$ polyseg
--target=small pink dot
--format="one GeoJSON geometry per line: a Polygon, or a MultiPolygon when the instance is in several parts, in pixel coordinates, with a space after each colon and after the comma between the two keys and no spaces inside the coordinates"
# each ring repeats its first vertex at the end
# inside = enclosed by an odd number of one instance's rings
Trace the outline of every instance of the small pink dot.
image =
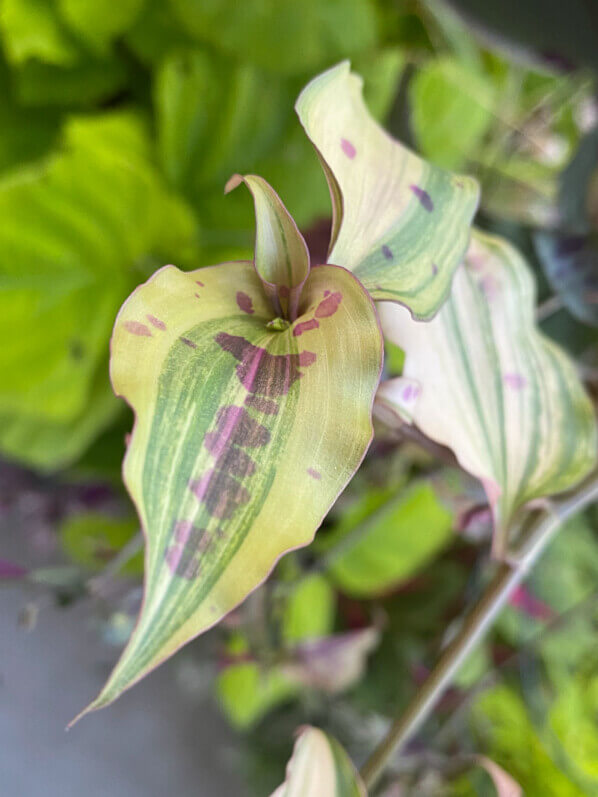
{"type": "Polygon", "coordinates": [[[348,158],[353,159],[356,154],[356,150],[354,146],[351,142],[346,139],[342,138],[341,141],[341,148],[344,153],[348,158]]]}
{"type": "Polygon", "coordinates": [[[156,317],[150,314],[149,313],[146,317],[149,322],[156,328],[162,330],[166,330],[166,324],[162,321],[156,317]]]}
{"type": "Polygon", "coordinates": [[[307,471],[308,475],[309,475],[316,480],[320,480],[321,476],[320,472],[312,468],[308,468],[307,471]]]}
{"type": "Polygon", "coordinates": [[[125,321],[124,324],[125,329],[132,334],[139,336],[152,336],[150,329],[144,324],[137,321],[125,321]]]}

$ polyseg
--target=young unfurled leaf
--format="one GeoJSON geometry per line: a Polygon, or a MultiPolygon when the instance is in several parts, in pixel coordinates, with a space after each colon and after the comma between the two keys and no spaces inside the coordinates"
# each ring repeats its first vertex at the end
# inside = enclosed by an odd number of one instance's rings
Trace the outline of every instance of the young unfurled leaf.
{"type": "Polygon", "coordinates": [[[366,789],[346,752],[334,738],[314,727],[307,726],[302,728],[295,744],[292,756],[287,766],[287,776],[285,781],[270,797],[367,797],[366,789]]]}
{"type": "Polygon", "coordinates": [[[478,203],[478,186],[472,178],[453,175],[426,163],[389,136],[372,118],[362,100],[362,80],[350,71],[349,62],[344,62],[314,79],[301,94],[295,106],[302,124],[320,156],[328,181],[333,204],[333,227],[329,261],[353,270],[374,298],[401,302],[418,318],[428,318],[434,315],[446,297],[453,274],[467,247],[471,221],[478,203]]]}
{"type": "MultiPolygon", "coordinates": [[[[504,553],[506,528],[515,509],[530,499],[564,490],[576,483],[589,471],[596,457],[596,429],[592,407],[566,354],[536,329],[534,317],[535,286],[529,269],[517,251],[501,239],[476,232],[463,266],[456,273],[450,298],[433,321],[425,324],[413,321],[405,309],[388,303],[380,307],[384,333],[407,352],[403,376],[420,384],[422,390],[412,410],[413,423],[428,437],[451,448],[464,468],[482,480],[493,512],[496,532],[495,552],[504,553]]],[[[388,409],[394,400],[393,389],[404,390],[403,384],[390,382],[385,385],[380,398],[388,409]]]]}
{"type": "Polygon", "coordinates": [[[296,318],[300,294],[310,269],[310,258],[307,246],[293,219],[274,190],[263,178],[253,175],[242,176],[236,174],[228,181],[225,191],[230,191],[244,181],[254,197],[256,220],[256,233],[254,263],[257,272],[263,283],[265,292],[278,314],[292,320],[296,318]]]}
{"type": "Polygon", "coordinates": [[[117,317],[112,342],[111,374],[115,391],[126,398],[138,416],[124,464],[124,480],[136,504],[147,539],[144,602],[138,624],[128,646],[93,708],[105,705],[192,638],[216,623],[264,580],[281,554],[310,542],[320,522],[361,461],[372,435],[370,411],[381,368],[381,336],[372,302],[358,281],[344,269],[327,265],[313,269],[305,285],[296,323],[276,321],[252,264],[239,261],[186,273],[166,266],[132,294],[117,317]]]}
{"type": "Polygon", "coordinates": [[[325,541],[332,546],[326,558],[331,577],[341,590],[351,595],[365,597],[381,594],[414,574],[450,541],[452,526],[452,515],[440,504],[432,488],[427,484],[418,484],[406,493],[395,494],[367,516],[356,523],[351,517],[348,522],[342,522],[325,541]]]}

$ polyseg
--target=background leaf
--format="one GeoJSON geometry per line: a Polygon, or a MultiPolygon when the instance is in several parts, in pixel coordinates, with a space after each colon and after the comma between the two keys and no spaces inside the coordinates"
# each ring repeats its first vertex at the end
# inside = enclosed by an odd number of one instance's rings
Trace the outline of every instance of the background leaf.
{"type": "MultiPolygon", "coordinates": [[[[434,320],[424,325],[412,320],[405,309],[388,304],[380,308],[384,334],[407,352],[403,375],[422,385],[413,412],[413,423],[431,439],[452,449],[463,468],[482,480],[494,515],[496,552],[504,551],[506,530],[515,509],[530,499],[561,491],[578,482],[590,469],[596,457],[596,430],[593,411],[570,360],[561,349],[538,332],[534,319],[535,286],[527,265],[515,249],[499,238],[476,233],[464,263],[455,276],[451,296],[434,320]]],[[[382,389],[379,400],[392,404],[394,391],[404,386],[390,383],[382,389]]]]}
{"type": "Polygon", "coordinates": [[[286,781],[270,797],[329,797],[334,794],[338,797],[365,797],[366,791],[354,767],[346,753],[337,741],[316,728],[307,727],[301,730],[294,747],[293,755],[288,764],[286,781]]]}
{"type": "Polygon", "coordinates": [[[391,496],[367,515],[354,520],[351,516],[346,517],[326,538],[327,555],[325,560],[331,577],[341,590],[353,596],[368,597],[383,593],[416,574],[420,568],[450,542],[452,529],[452,516],[439,502],[430,484],[419,484],[406,491],[401,491],[391,496]]]}
{"type": "Polygon", "coordinates": [[[94,388],[95,373],[106,364],[106,342],[115,312],[136,278],[136,270],[168,248],[173,253],[177,248],[183,259],[194,251],[195,225],[188,209],[180,200],[171,197],[143,152],[145,131],[139,120],[130,114],[110,114],[92,119],[73,119],[63,132],[64,152],[0,181],[0,206],[2,210],[0,272],[3,338],[10,343],[3,348],[0,363],[3,375],[0,391],[0,413],[13,418],[16,425],[6,424],[0,433],[6,450],[47,467],[67,463],[115,413],[118,405],[108,398],[109,388],[104,379],[94,388]],[[46,424],[54,443],[44,440],[46,424]],[[68,440],[71,424],[74,437],[68,440]]]}

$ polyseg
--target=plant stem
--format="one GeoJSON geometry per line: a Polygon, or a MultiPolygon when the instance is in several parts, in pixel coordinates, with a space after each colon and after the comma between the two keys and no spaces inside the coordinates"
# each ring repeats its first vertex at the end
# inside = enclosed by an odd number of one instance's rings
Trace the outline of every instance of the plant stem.
{"type": "Polygon", "coordinates": [[[425,721],[460,667],[474,647],[481,641],[506,603],[512,591],[525,577],[556,532],[566,520],[598,499],[598,475],[594,473],[574,491],[562,498],[551,502],[548,508],[529,528],[516,553],[516,559],[512,564],[501,563],[480,599],[465,617],[460,629],[441,654],[440,659],[407,708],[393,723],[385,737],[374,751],[361,770],[361,775],[366,786],[370,789],[376,784],[390,758],[409,741],[425,721]]]}

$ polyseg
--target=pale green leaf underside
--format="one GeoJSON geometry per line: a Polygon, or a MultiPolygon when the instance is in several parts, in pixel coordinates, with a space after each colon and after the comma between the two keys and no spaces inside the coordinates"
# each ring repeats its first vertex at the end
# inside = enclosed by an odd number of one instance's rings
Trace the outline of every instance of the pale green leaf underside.
{"type": "Polygon", "coordinates": [[[535,287],[530,270],[518,252],[504,240],[475,231],[466,259],[455,275],[450,298],[431,322],[423,324],[413,321],[406,309],[385,303],[380,308],[384,334],[407,352],[403,376],[413,382],[391,381],[382,387],[378,398],[385,406],[404,403],[403,391],[418,385],[421,391],[410,412],[414,424],[431,439],[451,448],[464,468],[482,480],[495,516],[497,553],[504,550],[506,529],[516,508],[531,499],[562,491],[572,486],[589,471],[596,457],[596,430],[592,406],[566,353],[537,330],[534,317],[535,287]]]}
{"type": "Polygon", "coordinates": [[[333,203],[333,233],[328,261],[353,270],[375,299],[396,301],[404,305],[418,318],[429,318],[437,311],[448,293],[452,276],[467,247],[472,219],[478,203],[478,185],[472,178],[453,175],[425,162],[389,136],[373,119],[363,101],[361,78],[351,73],[349,62],[344,62],[314,79],[302,92],[295,106],[302,124],[321,158],[329,184],[333,203]]]}
{"type": "Polygon", "coordinates": [[[147,539],[144,604],[135,632],[100,697],[90,707],[104,706],[190,639],[215,624],[264,580],[282,553],[309,543],[322,519],[359,464],[372,437],[371,406],[381,367],[381,337],[373,304],[361,285],[345,270],[327,265],[313,269],[304,289],[298,322],[280,333],[265,326],[273,315],[252,264],[241,261],[184,273],[173,267],[164,268],[132,294],[118,315],[112,341],[111,374],[115,391],[125,397],[136,413],[136,422],[124,465],[125,483],[137,506],[147,539]]]}
{"type": "Polygon", "coordinates": [[[337,740],[315,727],[307,726],[302,729],[295,744],[292,756],[287,766],[287,776],[285,781],[270,797],[366,797],[366,790],[348,755],[337,740]]]}

